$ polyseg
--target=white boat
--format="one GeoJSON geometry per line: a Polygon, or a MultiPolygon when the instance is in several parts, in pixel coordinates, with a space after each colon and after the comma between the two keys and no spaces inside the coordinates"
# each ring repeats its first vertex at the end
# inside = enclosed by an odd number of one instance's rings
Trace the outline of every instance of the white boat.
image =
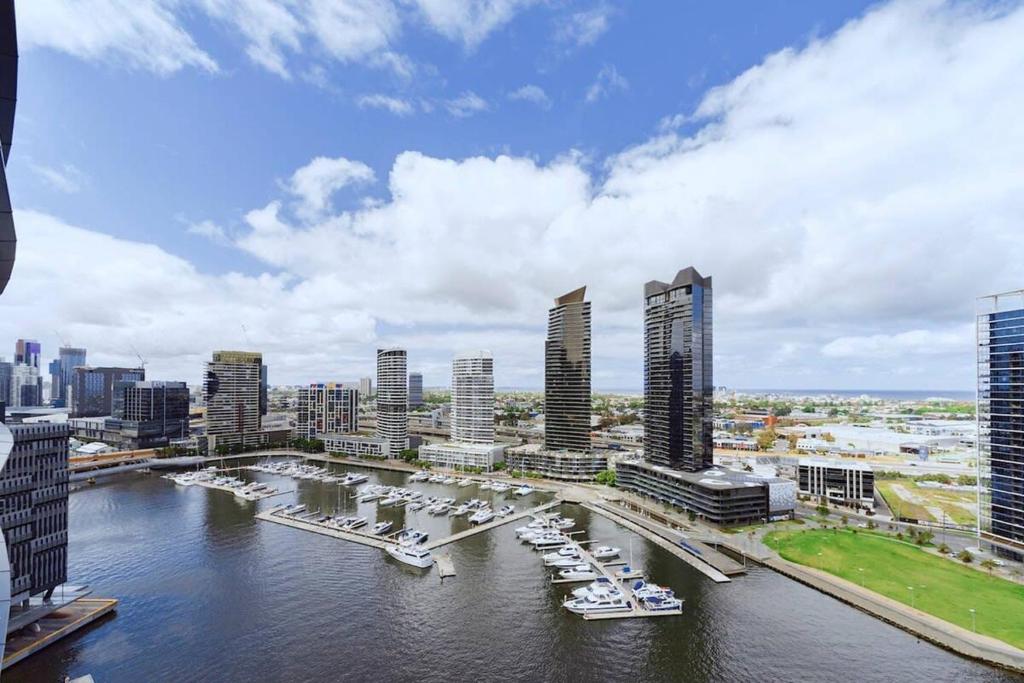
{"type": "Polygon", "coordinates": [[[286,511],[286,514],[292,515],[296,515],[301,513],[305,511],[307,506],[304,504],[299,504],[298,505],[294,505],[291,509],[286,511]]]}
{"type": "Polygon", "coordinates": [[[369,476],[362,473],[349,473],[339,480],[340,484],[347,486],[363,483],[369,480],[369,476]]]}
{"type": "Polygon", "coordinates": [[[433,505],[428,508],[427,512],[431,515],[442,515],[448,512],[448,505],[439,503],[433,505]]]}
{"type": "Polygon", "coordinates": [[[453,477],[447,477],[441,482],[446,485],[450,485],[455,484],[457,480],[453,477]]]}
{"type": "Polygon", "coordinates": [[[512,487],[508,484],[504,482],[493,482],[490,487],[492,491],[503,493],[509,491],[512,487]]]}
{"type": "Polygon", "coordinates": [[[379,506],[393,506],[401,500],[400,496],[392,492],[390,495],[379,502],[379,506]]]}
{"type": "Polygon", "coordinates": [[[472,484],[473,483],[471,479],[467,478],[463,478],[458,482],[458,486],[461,487],[466,487],[472,484]]]}
{"type": "Polygon", "coordinates": [[[545,554],[542,559],[543,559],[545,563],[552,562],[570,557],[579,557],[579,552],[578,547],[574,544],[565,546],[552,553],[545,554]]]}
{"type": "Polygon", "coordinates": [[[565,558],[561,558],[551,561],[544,561],[545,566],[548,566],[560,569],[568,569],[579,565],[584,560],[579,556],[570,556],[565,558]]]}
{"type": "Polygon", "coordinates": [[[354,530],[366,525],[367,521],[366,517],[348,517],[341,523],[341,528],[345,530],[354,530]]]}
{"type": "Polygon", "coordinates": [[[675,596],[671,589],[640,580],[635,582],[631,589],[634,595],[639,599],[646,599],[652,597],[671,598],[675,596]]]}
{"type": "Polygon", "coordinates": [[[534,489],[528,485],[523,485],[514,490],[515,495],[520,496],[525,496],[529,495],[534,492],[534,489]]]}
{"type": "Polygon", "coordinates": [[[433,563],[433,558],[430,551],[417,544],[396,544],[394,545],[388,545],[385,550],[393,558],[404,563],[420,568],[429,568],[433,563]]]}
{"type": "Polygon", "coordinates": [[[571,518],[566,518],[556,517],[549,521],[550,526],[559,530],[563,530],[571,528],[575,525],[575,521],[571,518]]]}
{"type": "Polygon", "coordinates": [[[621,549],[616,547],[606,546],[600,546],[590,551],[590,554],[596,559],[610,559],[616,557],[620,554],[621,549]]]}
{"type": "Polygon", "coordinates": [[[393,524],[391,521],[383,521],[375,524],[372,528],[372,533],[376,535],[382,535],[388,532],[391,528],[393,524]]]}
{"type": "Polygon", "coordinates": [[[445,479],[444,475],[436,474],[429,477],[428,480],[431,483],[441,483],[445,479]]]}
{"type": "Polygon", "coordinates": [[[418,482],[427,481],[430,477],[429,472],[425,470],[421,470],[413,474],[410,478],[410,482],[418,482]]]}
{"type": "Polygon", "coordinates": [[[468,505],[465,503],[457,507],[453,508],[448,512],[449,516],[457,517],[465,515],[469,512],[470,509],[468,505]]]}
{"type": "Polygon", "coordinates": [[[570,567],[561,569],[558,573],[559,578],[566,580],[594,580],[598,575],[589,564],[580,564],[570,567]]]}
{"type": "Polygon", "coordinates": [[[413,502],[409,504],[406,509],[414,512],[424,508],[426,504],[423,502],[416,501],[418,502],[413,502]]]}
{"type": "Polygon", "coordinates": [[[609,595],[600,597],[587,596],[565,601],[562,606],[571,612],[582,615],[591,614],[626,612],[631,610],[622,595],[616,596],[609,595]]]}
{"type": "Polygon", "coordinates": [[[484,507],[477,510],[469,519],[470,523],[477,524],[483,524],[492,520],[497,515],[489,508],[484,507]]]}
{"type": "Polygon", "coordinates": [[[480,490],[491,490],[494,482],[490,480],[488,480],[484,482],[479,485],[480,490]]]}
{"type": "Polygon", "coordinates": [[[553,549],[568,545],[572,541],[563,535],[559,534],[557,535],[544,535],[533,538],[530,542],[536,550],[553,549]]]}
{"type": "Polygon", "coordinates": [[[428,533],[412,529],[408,529],[398,534],[396,537],[400,544],[418,544],[426,542],[429,537],[428,533]]]}
{"type": "Polygon", "coordinates": [[[621,590],[606,577],[600,577],[589,585],[575,589],[572,593],[574,597],[579,598],[589,596],[621,595],[621,590]]]}
{"type": "Polygon", "coordinates": [[[652,596],[642,601],[647,610],[654,612],[682,612],[682,601],[678,598],[666,596],[652,596]]]}
{"type": "Polygon", "coordinates": [[[497,511],[497,515],[501,517],[505,517],[514,513],[516,509],[511,505],[505,505],[497,511]]]}

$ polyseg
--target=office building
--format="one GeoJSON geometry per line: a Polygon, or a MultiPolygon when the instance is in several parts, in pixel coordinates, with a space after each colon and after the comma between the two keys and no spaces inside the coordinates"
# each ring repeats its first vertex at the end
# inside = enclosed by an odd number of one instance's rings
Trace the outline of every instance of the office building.
{"type": "Polygon", "coordinates": [[[16,343],[14,360],[15,364],[21,364],[40,369],[41,345],[38,341],[32,340],[18,339],[16,343]]]}
{"type": "Polygon", "coordinates": [[[487,350],[457,355],[452,363],[450,433],[450,442],[424,445],[419,448],[419,458],[442,467],[463,469],[470,467],[490,471],[496,462],[503,460],[505,446],[494,443],[494,390],[493,357],[487,350]]]}
{"type": "Polygon", "coordinates": [[[261,417],[266,416],[269,410],[269,400],[268,393],[269,389],[268,380],[268,369],[266,365],[261,365],[260,372],[260,384],[259,407],[259,413],[261,417]]]}
{"type": "Polygon", "coordinates": [[[587,287],[582,287],[555,299],[555,306],[549,310],[547,339],[545,345],[545,449],[552,451],[570,451],[578,453],[589,453],[591,449],[590,432],[591,398],[591,303],[584,300],[587,287]]]}
{"type": "Polygon", "coordinates": [[[243,447],[258,446],[261,442],[261,390],[264,373],[261,354],[257,352],[233,351],[215,351],[212,356],[212,360],[206,364],[203,382],[203,394],[206,407],[206,429],[209,452],[243,447]]]}
{"type": "Polygon", "coordinates": [[[50,363],[49,367],[51,379],[50,404],[55,407],[68,407],[68,400],[69,388],[73,380],[73,371],[77,367],[86,365],[86,348],[62,347],[59,350],[59,356],[50,363]]]}
{"type": "Polygon", "coordinates": [[[494,388],[493,359],[490,353],[485,351],[457,355],[452,364],[451,395],[451,441],[463,443],[490,444],[494,442],[495,429],[494,414],[494,388]]]}
{"type": "Polygon", "coordinates": [[[410,373],[408,380],[408,392],[409,408],[413,409],[421,407],[424,403],[423,398],[423,378],[421,373],[410,373]]]}
{"type": "Polygon", "coordinates": [[[314,383],[306,387],[301,387],[298,391],[296,434],[299,438],[310,439],[319,439],[326,433],[346,434],[356,432],[358,428],[358,407],[359,395],[357,390],[341,383],[314,383]]]}
{"type": "Polygon", "coordinates": [[[12,384],[13,364],[0,357],[0,400],[6,404],[11,404],[12,400],[12,384]]]}
{"type": "Polygon", "coordinates": [[[11,366],[10,391],[10,407],[33,407],[42,405],[42,380],[38,368],[27,364],[17,363],[11,366]]]}
{"type": "Polygon", "coordinates": [[[146,380],[144,368],[102,367],[81,366],[73,368],[70,395],[70,417],[112,416],[114,410],[115,396],[114,386],[119,382],[129,382],[146,380]]]}
{"type": "Polygon", "coordinates": [[[10,564],[10,598],[12,607],[26,607],[30,597],[42,594],[48,598],[53,589],[66,581],[68,532],[68,426],[61,424],[40,423],[0,425],[0,520],[10,564]]]}
{"type": "Polygon", "coordinates": [[[369,400],[372,394],[372,378],[368,377],[360,378],[358,389],[360,397],[364,400],[369,400]]]}
{"type": "Polygon", "coordinates": [[[712,466],[713,400],[712,357],[712,283],[710,277],[704,279],[693,267],[680,270],[671,284],[655,281],[647,283],[644,290],[645,350],[644,413],[645,435],[645,457],[652,463],[675,469],[696,471],[712,466]]]}
{"type": "Polygon", "coordinates": [[[186,383],[169,381],[127,381],[115,383],[114,407],[111,417],[105,420],[105,431],[117,433],[116,445],[125,450],[166,447],[171,440],[187,438],[189,434],[189,391],[186,383]]]}
{"type": "Polygon", "coordinates": [[[391,452],[397,454],[408,447],[408,397],[407,354],[405,350],[392,348],[377,350],[377,395],[376,399],[377,415],[376,437],[389,440],[391,452]]]}
{"type": "Polygon", "coordinates": [[[978,434],[977,443],[979,498],[979,533],[981,537],[1017,549],[1016,555],[1024,554],[1024,289],[980,298],[977,307],[977,422],[978,434]]]}
{"type": "Polygon", "coordinates": [[[815,458],[801,458],[798,463],[798,489],[801,494],[815,497],[829,503],[861,508],[874,509],[874,476],[871,467],[863,462],[834,460],[815,458]]]}
{"type": "Polygon", "coordinates": [[[713,467],[712,279],[703,277],[691,267],[679,271],[671,283],[652,281],[644,286],[644,380],[645,396],[644,419],[644,460],[624,461],[616,465],[617,484],[620,488],[692,512],[707,521],[719,524],[734,524],[790,517],[795,507],[796,481],[713,467]]]}

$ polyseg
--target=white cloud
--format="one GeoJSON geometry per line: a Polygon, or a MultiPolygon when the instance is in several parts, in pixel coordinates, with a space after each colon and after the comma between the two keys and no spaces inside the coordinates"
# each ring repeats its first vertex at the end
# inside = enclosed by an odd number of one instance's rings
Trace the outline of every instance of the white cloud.
{"type": "Polygon", "coordinates": [[[364,95],[358,98],[357,103],[362,108],[373,108],[384,109],[398,116],[405,116],[414,113],[414,105],[407,100],[400,98],[379,94],[373,94],[371,95],[364,95]]]}
{"type": "Polygon", "coordinates": [[[544,90],[539,86],[532,84],[527,84],[509,93],[507,97],[511,100],[524,101],[533,103],[544,109],[550,109],[552,104],[551,100],[544,90]]]}
{"type": "MultiPolygon", "coordinates": [[[[388,176],[388,197],[332,212],[330,183],[309,182],[310,215],[295,221],[282,209],[295,187],[251,212],[234,244],[280,275],[208,277],[158,249],[55,226],[53,219],[17,213],[23,242],[0,322],[0,334],[11,338],[72,320],[75,341],[112,349],[143,336],[170,363],[196,367],[211,347],[239,345],[230,328],[241,318],[268,354],[273,382],[369,374],[375,342],[408,345],[413,365],[444,369],[452,351],[475,347],[495,350],[498,385],[540,384],[546,311],[555,296],[586,283],[594,308],[594,371],[606,387],[639,387],[642,375],[641,291],[644,281],[669,278],[690,264],[715,281],[716,383],[735,386],[960,387],[970,387],[975,370],[969,336],[975,295],[1024,286],[1024,240],[1020,240],[1020,217],[1024,212],[1024,118],[1023,7],[898,3],[881,7],[800,49],[783,50],[707,95],[695,112],[687,112],[687,135],[671,127],[607,160],[596,172],[577,154],[546,162],[509,156],[444,159],[408,151],[397,156],[388,176]],[[100,265],[72,254],[111,253],[100,265]],[[115,279],[103,269],[111,262],[127,264],[115,279]],[[118,301],[117,307],[94,306],[95,301],[118,301]]],[[[432,369],[427,384],[444,384],[447,373],[432,369]]]]}
{"type": "Polygon", "coordinates": [[[30,168],[49,186],[64,193],[73,194],[79,191],[84,180],[84,174],[72,164],[67,163],[58,168],[34,163],[30,163],[30,168]]]}
{"type": "Polygon", "coordinates": [[[445,107],[452,116],[464,118],[489,109],[488,103],[473,91],[466,91],[457,97],[444,102],[445,107]]]}
{"type": "Polygon", "coordinates": [[[602,4],[588,10],[572,13],[560,22],[555,33],[555,39],[560,42],[569,44],[575,47],[582,47],[593,44],[610,28],[610,20],[613,10],[608,4],[602,4]]]}
{"type": "Polygon", "coordinates": [[[286,52],[298,52],[301,48],[301,40],[304,29],[303,23],[287,6],[272,0],[199,0],[201,6],[211,17],[225,22],[239,32],[247,42],[245,49],[246,55],[256,64],[286,79],[291,78],[288,70],[286,52]]]}
{"type": "Polygon", "coordinates": [[[599,71],[595,80],[588,88],[585,95],[585,99],[587,103],[592,103],[604,98],[617,91],[623,91],[629,89],[629,84],[626,78],[619,73],[615,66],[611,65],[606,65],[599,71]]]}
{"type": "Polygon", "coordinates": [[[231,244],[231,241],[225,229],[221,226],[209,220],[200,221],[202,222],[189,224],[186,230],[187,233],[197,235],[205,238],[215,243],[223,245],[231,244]]]}
{"type": "Polygon", "coordinates": [[[34,0],[18,4],[18,30],[20,47],[25,50],[40,47],[52,48],[87,61],[109,61],[167,76],[185,67],[195,67],[212,73],[219,69],[212,57],[198,47],[187,31],[183,28],[169,3],[155,0],[89,0],[85,2],[68,2],[60,0],[34,0]]]}
{"type": "Polygon", "coordinates": [[[417,7],[428,24],[435,30],[449,39],[462,42],[469,49],[474,48],[486,39],[489,34],[509,22],[516,14],[532,5],[537,4],[538,0],[408,0],[409,3],[417,7]]]}
{"type": "Polygon", "coordinates": [[[366,164],[341,157],[336,158],[316,157],[310,163],[294,172],[289,181],[288,188],[293,195],[298,198],[297,213],[306,220],[314,220],[330,208],[330,198],[335,192],[349,185],[366,183],[374,181],[374,173],[366,164]]]}

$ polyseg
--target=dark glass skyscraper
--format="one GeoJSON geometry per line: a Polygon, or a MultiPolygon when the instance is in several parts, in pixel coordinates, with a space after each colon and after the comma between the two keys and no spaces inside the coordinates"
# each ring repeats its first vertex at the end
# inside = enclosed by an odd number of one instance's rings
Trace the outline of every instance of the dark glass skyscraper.
{"type": "Polygon", "coordinates": [[[70,413],[72,417],[108,416],[113,414],[116,396],[115,385],[120,382],[145,381],[145,372],[143,368],[97,367],[80,366],[73,370],[73,379],[71,385],[70,413]]]}
{"type": "Polygon", "coordinates": [[[650,281],[644,287],[645,351],[644,393],[645,457],[652,463],[679,470],[694,471],[712,466],[713,392],[712,367],[712,282],[710,277],[704,278],[692,266],[679,271],[671,283],[650,281]]]}
{"type": "Polygon", "coordinates": [[[545,450],[591,453],[590,428],[591,402],[591,304],[585,300],[586,286],[555,298],[555,306],[549,310],[548,332],[545,347],[545,450]]]}
{"type": "Polygon", "coordinates": [[[980,298],[977,321],[978,375],[978,435],[979,531],[983,536],[1024,548],[1024,290],[980,298]]]}
{"type": "Polygon", "coordinates": [[[61,407],[67,406],[68,388],[72,383],[74,375],[74,367],[86,366],[86,348],[62,347],[59,350],[59,357],[52,362],[49,367],[51,376],[51,391],[50,395],[52,406],[61,407]]]}

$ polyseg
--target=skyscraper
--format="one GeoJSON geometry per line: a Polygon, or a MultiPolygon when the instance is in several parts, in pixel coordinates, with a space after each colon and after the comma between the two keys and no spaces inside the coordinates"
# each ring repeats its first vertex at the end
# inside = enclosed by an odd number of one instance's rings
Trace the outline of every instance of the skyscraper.
{"type": "Polygon", "coordinates": [[[409,373],[409,386],[408,390],[409,404],[410,409],[419,407],[423,405],[423,378],[421,373],[409,373]]]}
{"type": "Polygon", "coordinates": [[[0,357],[0,401],[5,403],[11,406],[11,395],[12,381],[13,365],[5,361],[4,357],[0,357]]]}
{"type": "Polygon", "coordinates": [[[203,383],[203,393],[206,406],[206,427],[209,451],[216,451],[218,447],[225,447],[258,445],[260,441],[261,413],[261,392],[263,372],[262,355],[257,352],[231,351],[215,351],[212,356],[212,361],[206,364],[203,383]]]}
{"type": "Polygon", "coordinates": [[[114,412],[115,396],[114,386],[119,382],[130,382],[146,380],[144,368],[102,367],[79,366],[72,369],[70,404],[70,416],[75,417],[111,416],[114,412]]]}
{"type": "Polygon", "coordinates": [[[315,439],[330,433],[355,433],[358,429],[358,390],[339,383],[314,383],[306,387],[301,387],[298,392],[296,431],[300,438],[315,439]]]}
{"type": "Polygon", "coordinates": [[[493,359],[489,351],[480,351],[456,356],[452,366],[452,380],[451,441],[464,443],[493,444],[495,431],[494,422],[494,392],[493,359]]]}
{"type": "Polygon", "coordinates": [[[376,436],[389,440],[392,455],[408,447],[408,399],[407,354],[404,349],[378,349],[377,354],[377,419],[376,436]]]}
{"type": "Polygon", "coordinates": [[[555,307],[549,310],[548,334],[545,346],[545,449],[553,451],[564,450],[580,453],[591,452],[590,431],[591,399],[591,315],[590,302],[584,301],[586,290],[584,286],[555,299],[555,307]]]}
{"type": "Polygon", "coordinates": [[[72,383],[75,367],[86,366],[86,348],[62,347],[59,350],[59,356],[49,366],[51,378],[51,390],[50,397],[52,405],[56,407],[63,407],[68,405],[68,388],[72,383]]]}
{"type": "Polygon", "coordinates": [[[16,344],[14,364],[22,364],[39,369],[40,367],[41,345],[38,341],[32,340],[18,339],[16,344]]]}
{"type": "Polygon", "coordinates": [[[979,513],[979,534],[983,537],[1012,545],[1024,552],[1024,289],[980,298],[978,303],[977,326],[977,393],[979,513]]]}
{"type": "Polygon", "coordinates": [[[644,359],[644,391],[645,457],[652,463],[680,470],[695,471],[712,466],[713,394],[712,365],[712,283],[710,277],[703,278],[693,267],[679,271],[671,284],[655,281],[648,282],[644,289],[645,350],[644,359]]]}
{"type": "Polygon", "coordinates": [[[368,377],[364,377],[359,380],[359,388],[358,386],[360,397],[364,400],[369,400],[372,394],[372,378],[368,377]]]}
{"type": "Polygon", "coordinates": [[[42,389],[41,378],[38,368],[18,362],[11,367],[10,396],[10,407],[33,407],[42,405],[42,389]]]}

